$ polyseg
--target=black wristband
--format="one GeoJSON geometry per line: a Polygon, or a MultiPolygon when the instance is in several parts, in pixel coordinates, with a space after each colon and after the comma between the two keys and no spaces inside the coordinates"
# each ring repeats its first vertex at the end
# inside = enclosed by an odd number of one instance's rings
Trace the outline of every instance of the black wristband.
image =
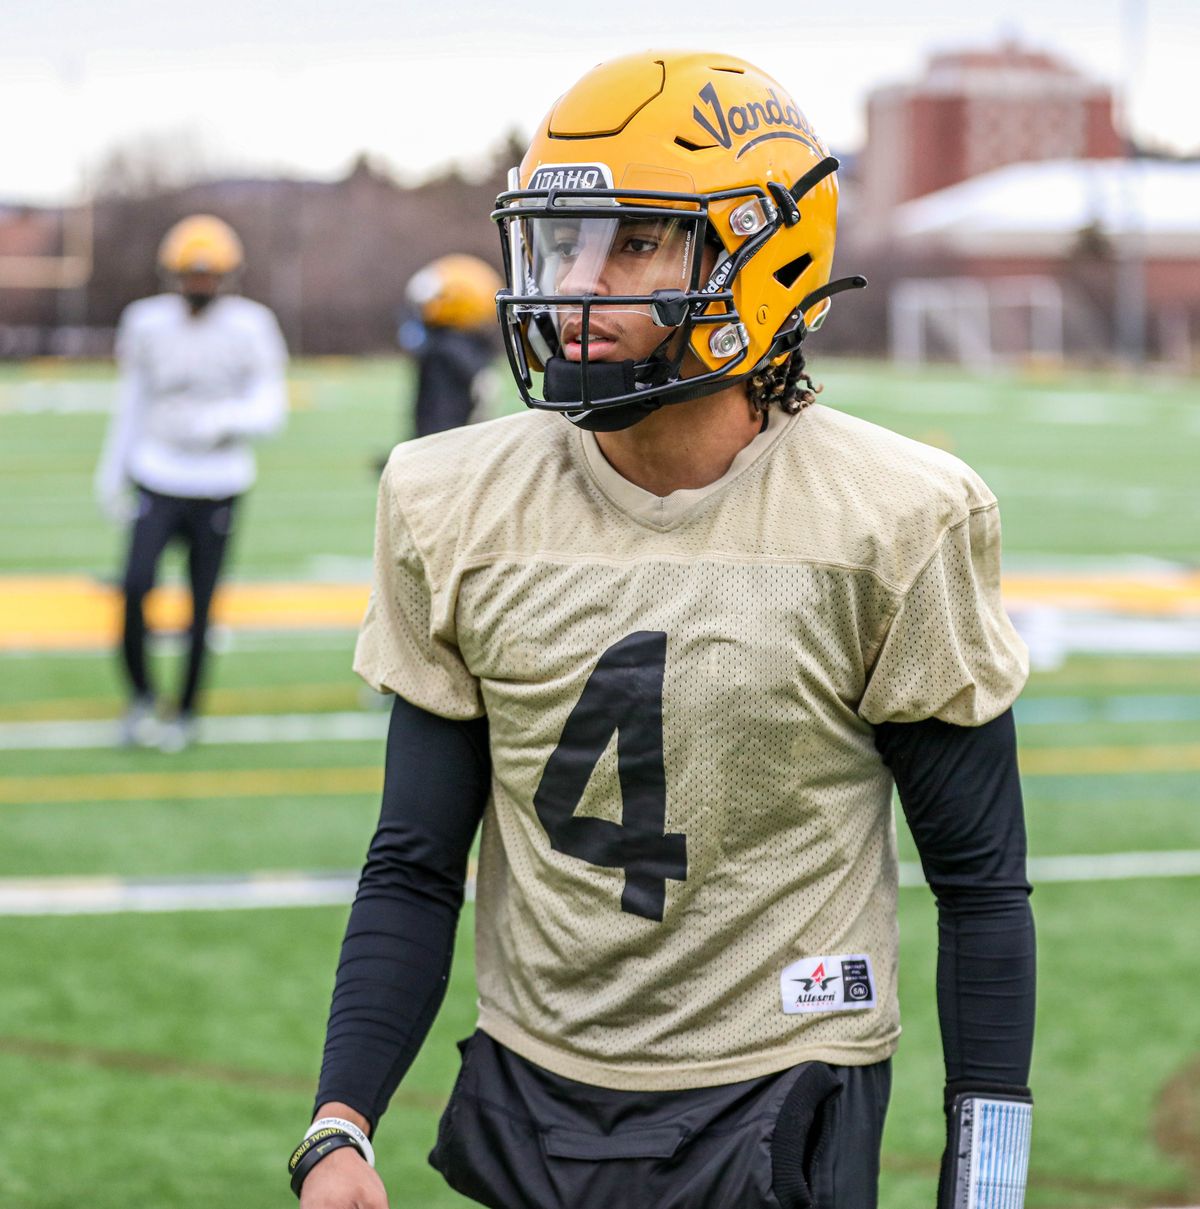
{"type": "Polygon", "coordinates": [[[296,1148],[290,1157],[288,1163],[288,1171],[293,1172],[306,1153],[321,1142],[331,1137],[343,1135],[348,1136],[354,1141],[353,1136],[349,1130],[335,1125],[328,1125],[308,1134],[296,1148]]]}
{"type": "Polygon", "coordinates": [[[290,1185],[294,1194],[299,1198],[303,1182],[313,1167],[337,1149],[348,1146],[353,1147],[358,1151],[358,1146],[349,1134],[342,1132],[332,1132],[327,1136],[315,1135],[300,1145],[290,1158],[288,1167],[291,1174],[290,1185]]]}
{"type": "Polygon", "coordinates": [[[994,1095],[1003,1098],[1012,1098],[1033,1101],[1030,1087],[982,1080],[960,1079],[947,1081],[944,1090],[944,1110],[949,1113],[957,1096],[965,1094],[973,1094],[981,1096],[994,1095]]]}

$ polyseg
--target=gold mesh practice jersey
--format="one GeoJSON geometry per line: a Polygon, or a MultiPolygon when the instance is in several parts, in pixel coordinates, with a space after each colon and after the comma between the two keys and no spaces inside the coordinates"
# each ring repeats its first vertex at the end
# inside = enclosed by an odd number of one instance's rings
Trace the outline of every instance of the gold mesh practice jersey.
{"type": "Polygon", "coordinates": [[[897,870],[890,776],[874,747],[872,724],[936,718],[978,726],[1010,706],[1026,677],[1025,650],[1000,605],[997,503],[980,478],[954,457],[830,409],[814,405],[793,418],[778,413],[714,485],[658,498],[619,477],[591,435],[554,416],[529,412],[397,447],[382,483],[377,524],[375,581],[354,664],[367,682],[448,719],[488,716],[494,780],[483,827],[476,901],[479,1026],[518,1054],[562,1076],[614,1089],[667,1090],[751,1079],[809,1059],[860,1065],[885,1059],[896,1046],[897,870]]]}

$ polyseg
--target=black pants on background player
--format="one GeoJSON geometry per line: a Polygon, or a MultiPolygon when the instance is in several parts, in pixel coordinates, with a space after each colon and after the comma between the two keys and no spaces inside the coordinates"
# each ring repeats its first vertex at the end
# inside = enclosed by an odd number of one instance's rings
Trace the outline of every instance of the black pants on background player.
{"type": "MultiPolygon", "coordinates": [[[[192,603],[187,662],[177,705],[178,721],[186,727],[190,723],[202,681],[210,607],[226,551],[238,498],[210,499],[169,496],[141,487],[137,488],[138,512],[133,526],[123,582],[125,604],[122,649],[123,664],[135,701],[152,702],[156,695],[146,658],[145,598],[155,584],[160,557],[169,543],[176,539],[185,544],[192,603]]],[[[186,743],[188,735],[182,734],[177,737],[186,743]]]]}

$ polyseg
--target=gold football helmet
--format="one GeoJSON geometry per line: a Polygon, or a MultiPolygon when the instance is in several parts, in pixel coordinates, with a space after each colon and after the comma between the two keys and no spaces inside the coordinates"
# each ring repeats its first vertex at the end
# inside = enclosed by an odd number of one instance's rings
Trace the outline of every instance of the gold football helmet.
{"type": "Polygon", "coordinates": [[[496,271],[480,258],[464,254],[452,254],[434,260],[411,278],[406,289],[407,300],[419,311],[422,321],[428,324],[463,329],[472,329],[485,326],[495,319],[496,295],[503,283],[496,271]]]}
{"type": "Polygon", "coordinates": [[[243,247],[237,234],[226,222],[212,215],[198,214],[182,219],[170,228],[163,239],[158,252],[158,262],[162,271],[172,274],[202,273],[223,276],[235,271],[242,266],[244,258],[243,247]]]}
{"type": "Polygon", "coordinates": [[[500,225],[508,279],[497,303],[506,349],[525,403],[562,412],[582,427],[623,428],[661,405],[715,393],[788,356],[823,320],[834,292],[866,284],[861,277],[829,282],[836,229],[837,164],[782,85],[750,64],[723,54],[643,52],[599,65],[554,104],[491,215],[500,225]],[[589,347],[602,348],[605,315],[647,313],[664,332],[654,352],[635,361],[589,360],[589,347]],[[541,397],[533,393],[535,371],[544,374],[541,397]]]}

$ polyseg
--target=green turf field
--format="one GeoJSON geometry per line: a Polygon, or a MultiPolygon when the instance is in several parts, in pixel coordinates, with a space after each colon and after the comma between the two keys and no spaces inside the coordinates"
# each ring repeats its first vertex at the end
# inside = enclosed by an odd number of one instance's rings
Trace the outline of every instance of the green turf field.
{"type": "MultiPolygon", "coordinates": [[[[6,1121],[0,1179],[2,1209],[201,1209],[292,1204],[283,1165],[307,1119],[345,907],[0,918],[0,1111],[6,1121]]],[[[1041,954],[1031,1209],[1108,1209],[1200,1204],[1200,971],[1197,962],[1198,877],[1043,883],[1034,894],[1041,954]]],[[[953,449],[979,468],[1003,500],[1008,566],[1141,566],[1148,559],[1198,563],[1200,408],[1194,385],[1090,378],[972,380],[947,370],[915,374],[846,364],[820,369],[828,402],[953,449]]],[[[369,780],[381,757],[377,740],[205,745],[176,757],[101,749],[0,750],[0,879],[97,875],[150,878],[351,870],[361,862],[378,804],[369,780]],[[272,793],[271,774],[362,770],[369,786],[349,792],[272,793]],[[170,788],[206,771],[245,772],[252,792],[189,797],[170,788]]],[[[1200,850],[1200,657],[1076,656],[1033,677],[1019,713],[1024,753],[1061,756],[1059,771],[1025,777],[1033,857],[1200,850]],[[1162,749],[1156,772],[1098,772],[1088,763],[1092,748],[1162,749]]],[[[403,369],[393,361],[301,364],[294,375],[296,409],[285,437],[265,449],[235,555],[236,578],[361,578],[367,573],[374,505],[373,461],[402,431],[403,369]]],[[[104,417],[90,408],[110,387],[105,368],[0,367],[0,574],[114,573],[119,541],[92,510],[89,484],[104,417]]],[[[941,1061],[933,999],[934,913],[927,890],[901,890],[904,1028],[886,1144],[882,1209],[931,1209],[940,1142],[941,1061]]],[[[342,713],[362,708],[359,688],[348,671],[352,633],[317,633],[233,641],[214,661],[210,710],[214,715],[342,713]]],[[[432,1035],[378,1133],[380,1167],[397,1207],[463,1206],[424,1162],[473,1012],[469,926],[462,934],[451,990],[432,1035]]],[[[118,709],[113,661],[101,652],[0,654],[0,729],[13,722],[111,717],[118,709]]]]}

